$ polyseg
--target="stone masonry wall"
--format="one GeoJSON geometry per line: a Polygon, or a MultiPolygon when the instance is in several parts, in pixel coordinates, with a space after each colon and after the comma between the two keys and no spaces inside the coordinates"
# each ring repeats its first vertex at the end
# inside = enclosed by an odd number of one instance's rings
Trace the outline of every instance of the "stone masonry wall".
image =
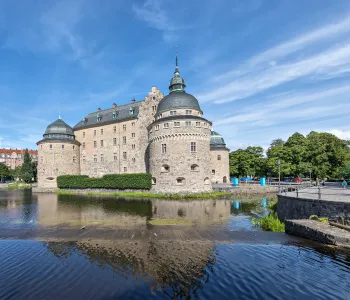
{"type": "Polygon", "coordinates": [[[80,175],[80,156],[79,147],[75,141],[71,142],[67,141],[49,141],[45,142],[41,142],[38,146],[38,188],[56,188],[57,186],[56,177],[62,175],[80,175]]]}
{"type": "Polygon", "coordinates": [[[308,219],[312,215],[316,215],[319,217],[327,217],[332,219],[343,218],[346,223],[350,224],[350,202],[332,201],[323,200],[307,199],[298,198],[280,195],[278,195],[277,212],[278,216],[280,220],[291,219],[308,219]]]}
{"type": "Polygon", "coordinates": [[[210,148],[210,138],[211,134],[210,127],[204,127],[204,123],[209,123],[203,119],[200,127],[194,126],[186,126],[185,121],[191,121],[195,125],[197,121],[189,116],[188,119],[180,121],[180,127],[173,126],[175,121],[170,122],[165,119],[153,127],[150,132],[150,172],[153,177],[153,183],[152,191],[162,193],[195,193],[207,191],[211,191],[210,148]],[[196,152],[191,152],[191,142],[196,142],[196,152]],[[166,153],[162,153],[162,144],[166,144],[166,153]],[[180,183],[176,180],[182,177],[184,181],[180,183]],[[164,123],[168,123],[168,127],[164,127],[164,123]]]}
{"type": "Polygon", "coordinates": [[[229,161],[229,152],[228,150],[220,149],[213,149],[210,151],[211,155],[211,170],[212,182],[215,183],[230,183],[229,161]]]}

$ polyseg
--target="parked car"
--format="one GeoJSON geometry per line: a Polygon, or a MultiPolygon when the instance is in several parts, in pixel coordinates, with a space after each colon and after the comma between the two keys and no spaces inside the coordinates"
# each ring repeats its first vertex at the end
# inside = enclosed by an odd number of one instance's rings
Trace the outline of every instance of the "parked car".
{"type": "Polygon", "coordinates": [[[284,180],[282,181],[287,182],[293,182],[293,178],[284,178],[284,180]]]}
{"type": "Polygon", "coordinates": [[[299,183],[303,182],[304,181],[300,178],[298,177],[294,179],[294,182],[299,183]]]}

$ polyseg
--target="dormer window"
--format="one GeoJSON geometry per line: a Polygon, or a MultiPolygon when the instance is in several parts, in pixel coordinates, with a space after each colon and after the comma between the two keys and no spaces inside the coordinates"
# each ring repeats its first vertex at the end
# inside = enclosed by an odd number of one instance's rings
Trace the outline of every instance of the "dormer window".
{"type": "Polygon", "coordinates": [[[135,111],[136,110],[132,107],[130,107],[129,112],[130,115],[133,115],[135,111]]]}
{"type": "Polygon", "coordinates": [[[98,114],[97,115],[97,122],[101,122],[102,117],[98,114]]]}
{"type": "Polygon", "coordinates": [[[117,111],[113,111],[112,116],[113,119],[116,119],[117,115],[117,111]]]}
{"type": "Polygon", "coordinates": [[[86,124],[87,122],[87,118],[85,116],[83,119],[83,123],[86,124]]]}
{"type": "Polygon", "coordinates": [[[176,111],[170,111],[170,116],[172,116],[176,115],[176,111]]]}

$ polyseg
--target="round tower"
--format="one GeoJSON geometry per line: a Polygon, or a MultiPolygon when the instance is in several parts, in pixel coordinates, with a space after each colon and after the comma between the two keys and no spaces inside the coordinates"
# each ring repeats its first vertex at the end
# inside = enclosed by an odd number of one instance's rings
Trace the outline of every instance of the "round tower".
{"type": "Polygon", "coordinates": [[[196,98],[192,95],[185,92],[185,84],[184,80],[180,75],[176,56],[176,69],[170,83],[169,89],[170,93],[161,100],[158,105],[156,115],[156,120],[148,127],[149,135],[149,170],[152,175],[153,186],[152,191],[162,193],[190,193],[207,192],[212,190],[211,181],[210,148],[211,127],[212,123],[202,117],[203,113],[196,98]]]}
{"type": "Polygon", "coordinates": [[[212,131],[211,134],[210,144],[211,162],[211,167],[212,183],[229,183],[229,173],[230,175],[229,166],[229,150],[226,146],[225,142],[223,138],[218,132],[212,131]]]}
{"type": "Polygon", "coordinates": [[[43,136],[43,139],[38,142],[38,188],[57,188],[57,176],[64,175],[80,175],[80,143],[76,140],[72,128],[62,120],[60,118],[48,126],[43,136]]]}

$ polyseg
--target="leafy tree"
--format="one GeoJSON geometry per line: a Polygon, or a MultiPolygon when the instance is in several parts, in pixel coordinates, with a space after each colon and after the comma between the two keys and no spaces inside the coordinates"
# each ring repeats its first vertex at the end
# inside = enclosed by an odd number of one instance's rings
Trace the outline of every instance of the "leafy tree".
{"type": "Polygon", "coordinates": [[[21,179],[21,166],[16,167],[15,169],[11,169],[10,171],[10,175],[14,180],[19,179],[21,179]]]}
{"type": "Polygon", "coordinates": [[[237,177],[241,176],[254,175],[261,175],[265,174],[265,160],[263,156],[263,147],[258,147],[248,146],[246,150],[240,149],[230,152],[230,174],[237,177]]]}
{"type": "Polygon", "coordinates": [[[285,142],[280,138],[276,139],[272,141],[270,146],[272,147],[275,146],[280,146],[284,145],[285,142]]]}
{"type": "Polygon", "coordinates": [[[24,156],[24,162],[21,169],[21,178],[25,183],[29,183],[31,182],[34,175],[33,172],[32,163],[28,150],[26,150],[24,156]]]}
{"type": "Polygon", "coordinates": [[[347,165],[341,168],[339,173],[339,177],[347,179],[350,179],[350,164],[348,165],[347,165]]]}
{"type": "Polygon", "coordinates": [[[2,179],[10,176],[10,172],[8,167],[5,164],[1,163],[0,164],[0,177],[1,181],[2,179]]]}

